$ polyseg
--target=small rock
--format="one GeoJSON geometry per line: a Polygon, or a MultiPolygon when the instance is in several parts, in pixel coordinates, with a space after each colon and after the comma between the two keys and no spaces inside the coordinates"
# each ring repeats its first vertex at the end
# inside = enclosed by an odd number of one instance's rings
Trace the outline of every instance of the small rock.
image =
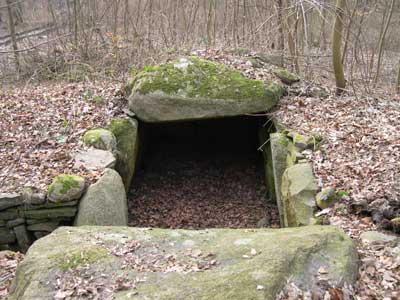
{"type": "Polygon", "coordinates": [[[36,193],[30,188],[24,188],[22,192],[22,195],[23,203],[29,205],[36,205],[45,203],[46,199],[46,195],[41,193],[36,193]]]}
{"type": "Polygon", "coordinates": [[[337,201],[337,197],[336,194],[335,189],[331,187],[329,187],[322,189],[316,196],[316,202],[318,206],[321,209],[325,209],[334,206],[334,205],[337,201]]]}
{"type": "Polygon", "coordinates": [[[295,74],[292,73],[285,69],[281,68],[280,68],[273,71],[274,75],[278,77],[282,82],[288,85],[292,85],[292,84],[297,82],[300,81],[300,77],[295,74]]]}
{"type": "Polygon", "coordinates": [[[25,223],[25,219],[21,218],[16,218],[18,219],[8,221],[6,225],[7,228],[12,228],[25,223]]]}
{"type": "Polygon", "coordinates": [[[18,210],[12,208],[1,212],[0,213],[0,220],[6,220],[6,221],[15,219],[19,217],[18,212],[18,210]]]}
{"type": "Polygon", "coordinates": [[[49,209],[33,210],[26,210],[25,213],[26,218],[33,219],[50,219],[62,217],[68,217],[73,218],[75,215],[77,211],[77,207],[64,207],[60,208],[49,209]]]}
{"type": "Polygon", "coordinates": [[[90,130],[86,132],[83,138],[83,142],[87,145],[92,146],[97,149],[114,151],[116,149],[117,143],[116,138],[112,132],[108,130],[100,128],[101,129],[96,129],[90,130]]]}
{"type": "Polygon", "coordinates": [[[18,206],[22,204],[22,199],[20,194],[18,193],[0,193],[0,210],[3,210],[12,207],[18,206]]]}
{"type": "Polygon", "coordinates": [[[56,203],[61,202],[66,202],[79,199],[83,193],[85,189],[85,179],[79,176],[63,174],[56,176],[52,183],[49,187],[47,195],[49,200],[56,203]]]}
{"type": "Polygon", "coordinates": [[[360,237],[363,243],[386,243],[395,241],[398,238],[395,236],[376,231],[368,231],[361,234],[360,237]]]}
{"type": "Polygon", "coordinates": [[[75,162],[74,168],[78,169],[82,167],[88,170],[102,170],[106,168],[114,168],[116,163],[116,159],[113,154],[109,151],[101,150],[92,148],[85,151],[76,152],[74,156],[75,162]]]}
{"type": "Polygon", "coordinates": [[[12,230],[5,228],[0,228],[0,244],[10,244],[15,242],[16,241],[16,237],[14,232],[12,230]]]}
{"type": "Polygon", "coordinates": [[[13,228],[19,245],[21,248],[22,252],[26,253],[28,249],[31,244],[31,240],[28,233],[26,228],[25,225],[20,225],[13,228]]]}

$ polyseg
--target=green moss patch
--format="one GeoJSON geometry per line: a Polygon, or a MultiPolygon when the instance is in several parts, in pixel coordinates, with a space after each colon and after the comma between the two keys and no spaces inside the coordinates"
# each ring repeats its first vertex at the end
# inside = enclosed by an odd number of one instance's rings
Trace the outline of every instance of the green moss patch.
{"type": "Polygon", "coordinates": [[[61,174],[56,177],[53,182],[50,186],[48,190],[48,194],[52,194],[54,192],[57,185],[61,185],[62,187],[58,193],[65,194],[71,189],[74,188],[79,188],[80,184],[79,182],[82,180],[82,177],[73,175],[61,174]]]}
{"type": "Polygon", "coordinates": [[[193,98],[230,99],[235,100],[261,98],[267,98],[266,88],[263,81],[257,80],[252,80],[245,77],[239,72],[221,64],[194,57],[188,59],[182,59],[174,62],[153,67],[147,67],[140,73],[128,85],[132,87],[133,92],[144,94],[160,92],[170,95],[178,95],[193,98]]]}
{"type": "Polygon", "coordinates": [[[83,137],[83,141],[86,145],[91,146],[92,146],[98,149],[109,150],[113,150],[113,148],[115,148],[116,141],[115,143],[115,138],[112,133],[108,130],[102,128],[96,129],[95,129],[87,131],[83,137]]]}
{"type": "Polygon", "coordinates": [[[274,70],[274,75],[278,77],[283,83],[290,85],[296,82],[300,81],[300,77],[295,74],[292,73],[285,69],[282,68],[274,70]]]}
{"type": "Polygon", "coordinates": [[[86,249],[81,251],[77,251],[70,253],[66,254],[62,257],[58,256],[52,256],[48,258],[57,262],[58,266],[62,271],[66,271],[70,269],[75,269],[81,266],[90,265],[99,262],[103,260],[109,256],[108,250],[101,247],[86,249]]]}

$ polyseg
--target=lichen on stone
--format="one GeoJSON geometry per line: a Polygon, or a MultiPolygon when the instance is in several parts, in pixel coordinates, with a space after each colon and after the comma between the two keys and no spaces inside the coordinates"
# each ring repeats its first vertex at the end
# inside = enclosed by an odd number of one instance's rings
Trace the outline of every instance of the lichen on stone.
{"type": "Polygon", "coordinates": [[[92,248],[68,253],[62,256],[51,256],[48,258],[57,262],[58,266],[62,271],[66,271],[70,269],[75,269],[81,266],[90,265],[94,263],[99,262],[103,260],[109,256],[108,250],[102,247],[94,247],[92,248]]]}
{"type": "Polygon", "coordinates": [[[118,155],[116,167],[115,168],[118,172],[122,178],[126,189],[128,191],[131,182],[134,174],[138,152],[139,145],[138,136],[138,124],[136,120],[132,120],[128,119],[119,118],[117,119],[113,119],[110,123],[109,130],[113,133],[116,138],[117,142],[117,151],[118,155]]]}
{"type": "Polygon", "coordinates": [[[95,147],[95,148],[103,150],[114,150],[116,147],[116,139],[112,132],[106,129],[100,128],[96,129],[94,129],[87,131],[83,137],[83,141],[86,145],[95,147]]]}
{"type": "Polygon", "coordinates": [[[82,195],[84,188],[85,182],[84,178],[80,177],[80,176],[64,174],[59,174],[61,175],[56,176],[53,181],[51,185],[49,186],[47,194],[49,199],[54,202],[61,202],[70,201],[78,199],[82,195]]]}
{"type": "Polygon", "coordinates": [[[169,63],[153,67],[147,67],[134,78],[129,84],[133,92],[142,94],[155,93],[159,92],[169,95],[179,95],[187,97],[196,98],[229,99],[236,100],[260,98],[266,98],[268,90],[270,88],[276,89],[276,86],[271,86],[267,89],[263,81],[259,80],[252,80],[245,77],[238,71],[232,69],[222,64],[205,60],[195,57],[191,57],[187,59],[183,59],[169,63]]]}
{"type": "Polygon", "coordinates": [[[300,77],[288,71],[287,69],[280,68],[275,70],[274,69],[274,74],[284,83],[290,85],[296,82],[300,81],[300,77]]]}

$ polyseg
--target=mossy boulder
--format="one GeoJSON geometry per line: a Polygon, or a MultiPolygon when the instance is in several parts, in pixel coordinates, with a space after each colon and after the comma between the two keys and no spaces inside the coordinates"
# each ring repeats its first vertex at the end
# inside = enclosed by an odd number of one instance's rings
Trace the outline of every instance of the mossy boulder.
{"type": "Polygon", "coordinates": [[[316,180],[313,173],[311,165],[308,163],[299,163],[286,169],[282,177],[282,184],[281,188],[284,220],[284,226],[293,227],[315,224],[314,213],[316,209],[315,197],[317,192],[317,187],[316,180]]]}
{"type": "Polygon", "coordinates": [[[47,196],[49,201],[57,203],[60,202],[67,202],[79,199],[83,193],[85,189],[85,179],[79,176],[73,175],[63,174],[59,174],[61,175],[56,176],[51,184],[48,189],[47,196]]]}
{"type": "Polygon", "coordinates": [[[317,206],[321,209],[323,209],[334,206],[338,199],[338,196],[336,195],[336,191],[335,189],[331,187],[329,187],[322,189],[316,196],[316,200],[317,206]]]}
{"type": "Polygon", "coordinates": [[[106,169],[104,175],[94,184],[90,186],[80,202],[78,212],[75,221],[75,226],[92,225],[125,226],[128,224],[128,211],[127,202],[124,185],[120,176],[114,169],[106,169]]]}
{"type": "Polygon", "coordinates": [[[300,81],[300,77],[288,71],[287,69],[280,68],[273,71],[274,75],[279,78],[282,82],[288,85],[292,85],[292,84],[297,82],[300,81]]]}
{"type": "Polygon", "coordinates": [[[150,229],[119,227],[61,227],[49,235],[37,241],[29,250],[24,260],[19,265],[10,291],[9,300],[46,300],[54,299],[56,282],[62,283],[73,275],[75,279],[81,273],[93,282],[102,282],[103,291],[108,289],[115,300],[140,299],[161,299],[165,300],[208,299],[218,300],[239,299],[260,299],[273,300],[289,279],[302,289],[318,290],[320,270],[323,269],[329,283],[337,287],[354,283],[357,277],[357,252],[355,246],[349,237],[338,229],[330,226],[311,226],[300,228],[239,230],[233,229],[183,230],[150,229]],[[124,278],[125,283],[136,283],[123,290],[112,289],[117,278],[124,278]],[[104,274],[114,274],[105,280],[104,274]]]}
{"type": "Polygon", "coordinates": [[[226,117],[269,111],[276,104],[284,92],[284,88],[275,82],[266,87],[263,81],[248,79],[239,72],[221,64],[194,57],[190,57],[154,67],[147,67],[128,84],[130,92],[129,101],[129,106],[139,119],[146,122],[163,122],[226,117]]]}
{"type": "Polygon", "coordinates": [[[139,149],[139,145],[138,122],[134,119],[125,119],[119,118],[111,121],[109,129],[115,136],[117,140],[117,162],[115,168],[118,172],[122,178],[126,191],[129,190],[132,179],[135,172],[139,149]]]}
{"type": "Polygon", "coordinates": [[[106,129],[100,128],[98,129],[94,129],[87,131],[83,137],[83,141],[86,145],[91,146],[97,149],[114,151],[116,149],[117,141],[116,143],[116,138],[112,132],[106,129]]]}

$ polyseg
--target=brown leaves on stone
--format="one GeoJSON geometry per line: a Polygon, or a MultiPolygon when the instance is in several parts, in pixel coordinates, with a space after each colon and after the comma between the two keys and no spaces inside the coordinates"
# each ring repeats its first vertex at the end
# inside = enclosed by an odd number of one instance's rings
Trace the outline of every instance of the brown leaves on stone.
{"type": "Polygon", "coordinates": [[[133,240],[110,248],[111,255],[112,254],[123,259],[122,268],[126,270],[133,270],[139,272],[149,272],[168,273],[172,272],[183,273],[199,272],[211,269],[218,264],[213,253],[204,253],[199,249],[193,249],[189,248],[181,251],[167,251],[175,245],[161,245],[154,243],[149,243],[145,245],[140,244],[138,241],[133,240]]]}

